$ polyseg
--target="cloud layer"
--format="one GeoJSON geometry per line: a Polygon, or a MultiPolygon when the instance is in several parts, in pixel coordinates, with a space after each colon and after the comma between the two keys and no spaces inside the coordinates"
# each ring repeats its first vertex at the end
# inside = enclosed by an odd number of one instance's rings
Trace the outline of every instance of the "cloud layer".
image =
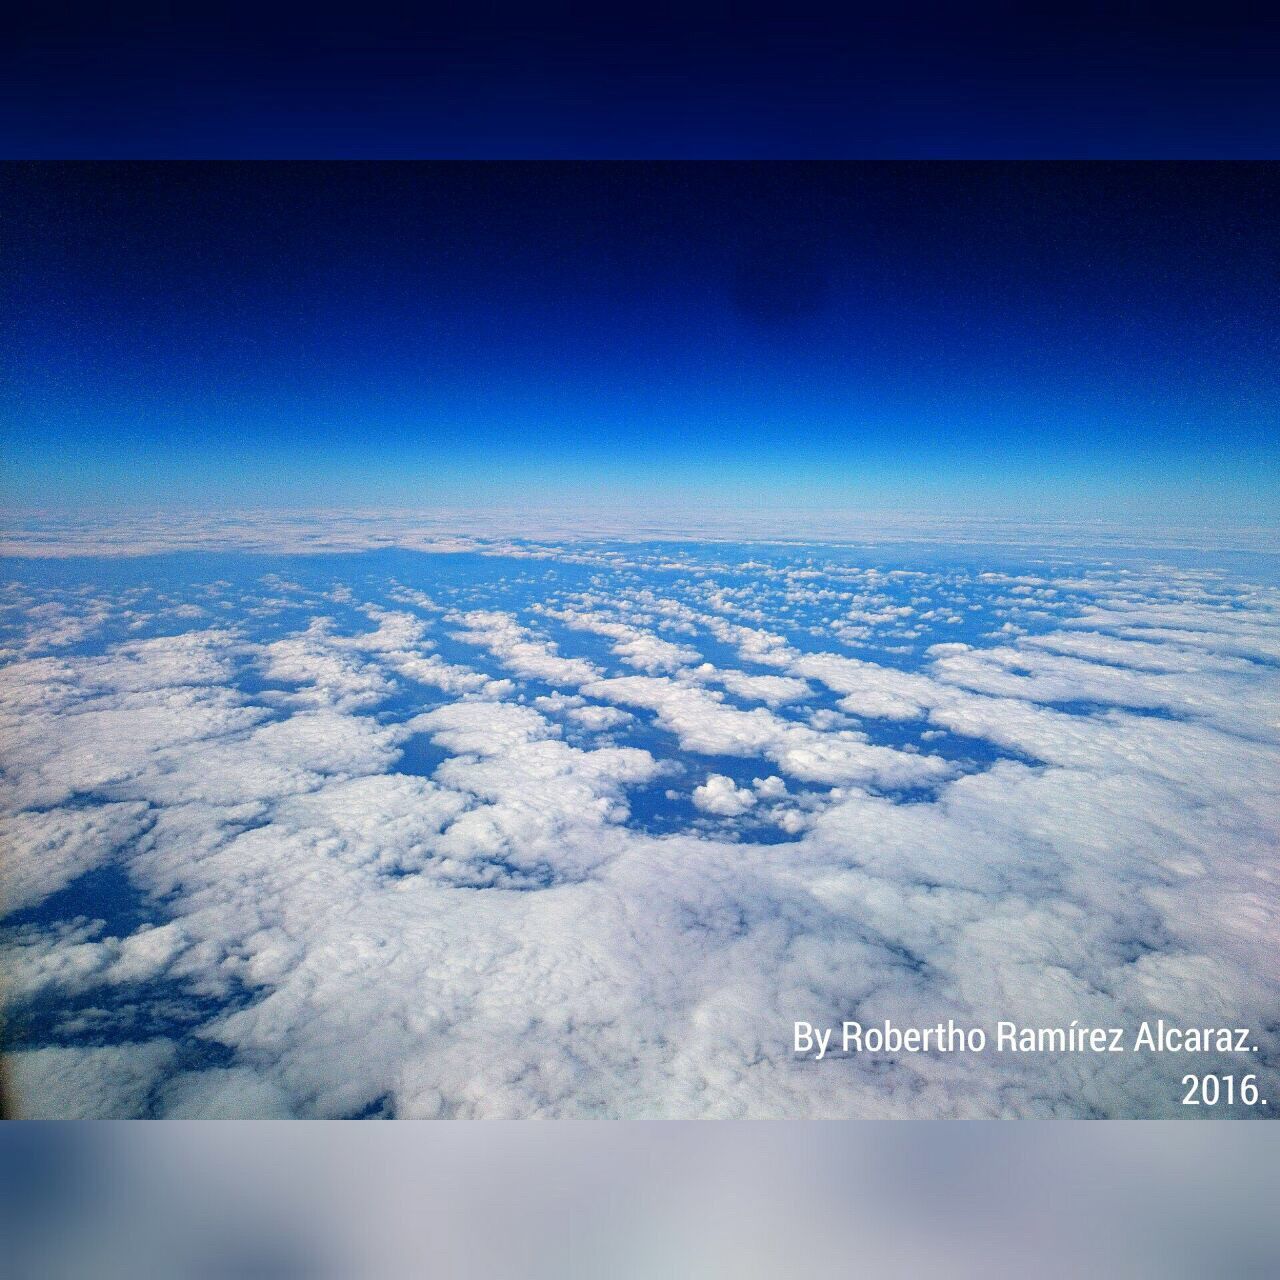
{"type": "Polygon", "coordinates": [[[30,1114],[522,1116],[936,1116],[1179,1115],[1185,1071],[1246,1069],[1228,1056],[863,1056],[813,1063],[792,1054],[792,1021],[1068,1025],[1136,1026],[1144,1019],[1250,1027],[1259,1051],[1247,1063],[1280,1099],[1279,724],[1280,598],[1274,588],[1215,570],[1058,557],[1014,564],[954,551],[870,563],[836,550],[604,547],[584,542],[527,554],[281,561],[275,574],[250,561],[165,579],[159,562],[117,575],[15,573],[4,595],[0,820],[9,850],[3,956],[15,1033],[14,1080],[30,1114]]]}

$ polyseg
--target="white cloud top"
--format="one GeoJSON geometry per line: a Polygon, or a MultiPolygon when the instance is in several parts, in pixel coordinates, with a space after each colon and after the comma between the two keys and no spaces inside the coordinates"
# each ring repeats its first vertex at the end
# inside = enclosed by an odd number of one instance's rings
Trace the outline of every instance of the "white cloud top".
{"type": "Polygon", "coordinates": [[[29,1114],[529,1116],[614,1115],[1178,1115],[1183,1061],[1160,1056],[793,1059],[792,1020],[1039,1025],[1135,1025],[1144,1018],[1250,1026],[1261,1051],[1250,1066],[1278,1091],[1280,845],[1280,599],[1274,589],[1215,571],[1051,558],[1012,572],[977,554],[872,568],[824,551],[572,545],[489,547],[456,579],[424,557],[417,570],[328,572],[320,560],[257,580],[77,587],[33,586],[28,571],[7,587],[0,692],[0,838],[8,845],[3,963],[21,1047],[11,1064],[29,1114]]]}

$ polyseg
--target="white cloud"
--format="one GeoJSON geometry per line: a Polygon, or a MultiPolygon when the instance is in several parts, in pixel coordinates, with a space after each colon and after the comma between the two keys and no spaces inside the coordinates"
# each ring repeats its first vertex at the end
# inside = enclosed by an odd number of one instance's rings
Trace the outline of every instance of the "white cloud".
{"type": "Polygon", "coordinates": [[[593,705],[587,705],[568,710],[568,718],[588,729],[597,731],[615,728],[632,721],[635,717],[618,708],[593,705]]]}
{"type": "Polygon", "coordinates": [[[807,781],[833,784],[850,783],[888,787],[923,785],[946,777],[952,769],[940,759],[871,744],[862,734],[849,730],[824,732],[784,719],[763,707],[746,711],[726,705],[715,694],[696,685],[667,678],[634,676],[600,680],[583,686],[584,693],[602,700],[653,710],[661,726],[676,735],[683,750],[713,755],[758,756],[774,762],[785,774],[807,781]]]}
{"type": "Polygon", "coordinates": [[[144,830],[148,823],[148,806],[140,803],[117,803],[88,808],[56,809],[0,814],[0,846],[11,851],[0,866],[0,903],[10,912],[38,903],[80,875],[105,861],[113,852],[144,830]]]}
{"type": "Polygon", "coordinates": [[[48,929],[29,927],[17,930],[3,948],[7,994],[14,1000],[30,1000],[53,988],[76,996],[98,986],[147,982],[162,974],[187,945],[187,934],[181,922],[175,920],[160,926],[145,924],[126,937],[103,937],[103,923],[97,920],[48,929]]]}
{"type": "MultiPolygon", "coordinates": [[[[11,520],[0,543],[1,555],[17,557],[139,556],[195,550],[310,555],[396,548],[439,554],[474,552],[512,557],[584,559],[573,550],[587,540],[687,543],[701,539],[739,543],[810,543],[817,527],[832,544],[1005,547],[1017,552],[1029,547],[1095,551],[1107,547],[1272,551],[1272,529],[1220,521],[1190,525],[1075,523],[838,510],[825,511],[754,507],[740,510],[683,507],[664,510],[647,503],[631,508],[575,506],[570,510],[532,505],[501,510],[486,508],[399,512],[372,512],[326,509],[290,511],[247,510],[174,517],[170,510],[91,519],[43,514],[27,521],[11,520]]],[[[625,558],[615,551],[590,557],[614,565],[625,558]]],[[[678,557],[659,563],[667,571],[688,568],[678,557]]]]}
{"type": "MultiPolygon", "coordinates": [[[[838,564],[722,573],[729,551],[704,548],[696,572],[675,552],[577,548],[603,603],[548,593],[535,607],[473,608],[481,592],[391,587],[391,597],[428,615],[386,609],[350,588],[338,612],[327,584],[305,598],[319,620],[261,641],[219,590],[199,597],[238,625],[112,647],[99,657],[11,658],[0,681],[7,768],[0,804],[18,851],[8,878],[28,906],[111,859],[160,923],[113,937],[102,920],[25,925],[4,937],[6,973],[19,1000],[148,1006],[179,994],[221,1003],[196,1013],[188,1044],[220,1043],[231,1063],[194,1071],[169,1038],[113,1046],[51,1044],[15,1055],[15,1079],[39,1114],[350,1115],[381,1104],[404,1116],[1178,1114],[1180,1062],[1140,1058],[793,1063],[788,1037],[793,1018],[1124,1023],[1155,1017],[1248,1023],[1272,1054],[1280,987],[1275,859],[1280,793],[1271,642],[1279,629],[1273,596],[1213,579],[1109,572],[896,577],[838,564]],[[1030,632],[998,647],[935,644],[920,671],[803,647],[836,645],[829,622],[858,609],[892,628],[904,617],[904,592],[916,618],[985,600],[973,632],[1006,620],[1030,632]],[[643,674],[616,677],[538,634],[538,620],[574,609],[623,628],[605,633],[643,674]],[[669,655],[673,668],[644,667],[678,627],[734,648],[745,670],[669,655]],[[699,812],[750,824],[649,825],[671,770],[699,812]],[[433,651],[435,625],[492,654],[511,679],[496,680],[433,651]],[[584,749],[549,716],[594,731],[629,723],[648,748],[584,749]],[[428,778],[397,772],[402,746],[421,733],[443,754],[428,778]],[[927,749],[952,735],[981,742],[995,761],[946,761],[927,749]],[[767,761],[749,787],[737,785],[704,756],[767,761]],[[285,698],[240,692],[243,670],[290,683],[285,698]],[[743,710],[719,691],[768,704],[743,710]]],[[[58,1023],[64,1036],[95,1012],[79,1008],[58,1023]]]]}
{"type": "Polygon", "coordinates": [[[162,1091],[161,1114],[168,1119],[284,1119],[292,1116],[288,1097],[278,1085],[254,1071],[243,1068],[218,1068],[204,1071],[182,1073],[166,1083],[162,1091]]]}
{"type": "Polygon", "coordinates": [[[138,1115],[175,1056],[175,1047],[169,1040],[159,1039],[142,1043],[95,1047],[50,1047],[18,1051],[7,1055],[6,1062],[20,1114],[31,1118],[106,1119],[138,1115]]]}
{"type": "Polygon", "coordinates": [[[744,699],[764,702],[771,707],[803,699],[812,692],[807,681],[784,676],[770,675],[751,675],[735,670],[717,670],[707,664],[697,669],[699,674],[704,674],[707,679],[721,685],[730,692],[744,699]]]}
{"type": "Polygon", "coordinates": [[[522,677],[541,679],[553,684],[580,685],[596,677],[599,673],[596,667],[586,660],[560,657],[553,642],[532,638],[509,614],[499,611],[471,611],[460,618],[465,629],[457,633],[457,639],[485,648],[501,659],[513,672],[522,677]]]}
{"type": "Polygon", "coordinates": [[[756,804],[757,796],[751,789],[737,787],[729,776],[712,773],[705,783],[695,788],[692,795],[693,804],[701,811],[721,816],[734,817],[745,813],[756,804]]]}
{"type": "Polygon", "coordinates": [[[674,671],[685,665],[699,661],[701,655],[689,646],[670,642],[648,631],[610,619],[604,615],[573,610],[547,611],[572,630],[588,631],[613,638],[616,642],[611,649],[626,664],[649,673],[674,671]]]}

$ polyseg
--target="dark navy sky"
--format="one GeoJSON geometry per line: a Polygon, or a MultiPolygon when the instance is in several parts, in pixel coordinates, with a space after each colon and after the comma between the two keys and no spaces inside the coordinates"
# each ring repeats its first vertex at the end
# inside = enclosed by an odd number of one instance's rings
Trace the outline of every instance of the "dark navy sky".
{"type": "Polygon", "coordinates": [[[1267,518],[1276,515],[1280,171],[1264,165],[135,165],[10,166],[0,174],[11,377],[4,426],[9,500],[22,506],[182,503],[700,502],[1189,520],[1267,518]]]}
{"type": "Polygon", "coordinates": [[[40,158],[529,158],[1276,157],[1280,152],[1280,14],[1259,3],[1167,4],[1083,0],[1067,5],[1028,4],[1025,0],[918,0],[898,5],[793,3],[775,8],[653,0],[641,7],[546,0],[536,5],[475,0],[463,6],[317,0],[303,7],[239,0],[202,5],[146,0],[87,6],[78,0],[11,5],[0,54],[0,155],[40,158]]]}

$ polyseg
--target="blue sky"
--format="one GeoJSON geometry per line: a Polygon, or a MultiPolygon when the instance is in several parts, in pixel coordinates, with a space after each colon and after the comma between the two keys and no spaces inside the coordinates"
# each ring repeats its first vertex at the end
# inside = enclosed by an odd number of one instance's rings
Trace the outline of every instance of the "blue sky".
{"type": "Polygon", "coordinates": [[[538,504],[804,507],[1152,520],[1270,520],[1277,512],[1275,299],[1275,172],[1259,166],[859,165],[13,166],[3,175],[4,258],[16,292],[4,434],[8,504],[20,508],[538,504]]]}

